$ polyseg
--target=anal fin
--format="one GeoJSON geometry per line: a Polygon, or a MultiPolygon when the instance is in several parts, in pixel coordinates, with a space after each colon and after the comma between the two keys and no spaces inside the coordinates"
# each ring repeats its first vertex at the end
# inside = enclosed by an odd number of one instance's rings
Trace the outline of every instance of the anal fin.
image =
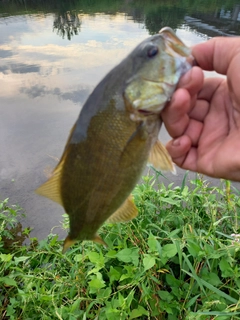
{"type": "Polygon", "coordinates": [[[93,239],[92,238],[93,241],[102,245],[106,247],[108,247],[108,246],[104,240],[97,234],[96,233],[93,239]]]}
{"type": "Polygon", "coordinates": [[[157,140],[155,144],[153,146],[151,150],[148,162],[152,164],[154,168],[159,170],[170,171],[175,174],[176,172],[176,170],[173,162],[172,161],[171,157],[168,152],[164,145],[158,140],[157,140]]]}
{"type": "Polygon", "coordinates": [[[136,206],[134,203],[132,195],[130,195],[121,206],[117,211],[116,211],[108,218],[107,223],[112,223],[125,222],[131,220],[137,216],[138,215],[138,211],[136,206]]]}

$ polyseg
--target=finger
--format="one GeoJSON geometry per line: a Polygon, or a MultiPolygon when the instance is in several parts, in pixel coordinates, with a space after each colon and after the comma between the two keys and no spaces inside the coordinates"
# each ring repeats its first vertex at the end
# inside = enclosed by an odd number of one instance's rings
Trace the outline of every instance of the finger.
{"type": "Polygon", "coordinates": [[[192,49],[192,53],[198,64],[202,69],[211,71],[214,70],[219,73],[226,75],[231,62],[235,57],[235,56],[239,56],[240,60],[240,54],[239,50],[240,44],[240,38],[234,37],[230,38],[224,37],[216,37],[205,42],[195,45],[192,49]]]}
{"type": "Polygon", "coordinates": [[[188,136],[184,135],[179,138],[170,141],[166,144],[166,148],[172,158],[173,162],[177,164],[180,168],[181,167],[185,159],[187,154],[189,151],[191,147],[191,140],[188,136]]]}
{"type": "Polygon", "coordinates": [[[169,133],[174,138],[183,134],[188,124],[189,118],[187,114],[190,110],[195,104],[197,92],[201,89],[203,82],[203,73],[201,69],[197,67],[194,67],[182,77],[178,85],[178,88],[174,94],[171,101],[161,114],[162,118],[169,133]]]}
{"type": "Polygon", "coordinates": [[[191,145],[196,147],[198,144],[199,138],[201,135],[203,128],[203,122],[197,121],[194,119],[190,119],[189,123],[186,130],[184,134],[185,135],[189,136],[191,140],[191,145]]]}
{"type": "Polygon", "coordinates": [[[198,95],[198,99],[202,99],[207,101],[211,101],[212,97],[221,84],[223,84],[226,80],[220,77],[217,77],[213,78],[206,78],[205,80],[202,88],[198,95]]]}
{"type": "Polygon", "coordinates": [[[172,158],[173,162],[178,166],[183,169],[189,170],[195,172],[197,172],[197,149],[193,147],[191,147],[191,141],[188,136],[181,136],[183,137],[177,139],[176,141],[174,140],[170,141],[166,146],[167,149],[172,158]],[[174,146],[175,142],[178,145],[174,146]]]}
{"type": "Polygon", "coordinates": [[[191,98],[189,92],[185,89],[178,89],[174,94],[170,103],[161,113],[161,117],[164,122],[166,128],[170,135],[174,138],[182,135],[186,129],[189,121],[188,113],[190,108],[191,102],[191,98]]]}
{"type": "Polygon", "coordinates": [[[204,75],[202,69],[198,67],[194,67],[184,75],[181,78],[178,84],[178,88],[183,88],[189,91],[190,95],[192,96],[196,94],[202,87],[204,79],[204,75]]]}
{"type": "Polygon", "coordinates": [[[201,173],[198,169],[197,164],[198,156],[197,152],[197,148],[191,147],[187,155],[182,163],[182,168],[188,170],[195,172],[197,172],[201,173]]]}
{"type": "Polygon", "coordinates": [[[197,100],[194,106],[189,114],[189,118],[202,122],[203,122],[205,118],[209,111],[209,106],[210,106],[208,101],[204,100],[197,100]]]}
{"type": "Polygon", "coordinates": [[[226,81],[225,79],[219,78],[209,78],[205,79],[203,87],[199,93],[195,104],[189,109],[191,110],[189,113],[189,118],[194,119],[198,121],[204,121],[205,118],[209,111],[210,105],[209,101],[211,101],[213,96],[222,83],[226,81]]]}

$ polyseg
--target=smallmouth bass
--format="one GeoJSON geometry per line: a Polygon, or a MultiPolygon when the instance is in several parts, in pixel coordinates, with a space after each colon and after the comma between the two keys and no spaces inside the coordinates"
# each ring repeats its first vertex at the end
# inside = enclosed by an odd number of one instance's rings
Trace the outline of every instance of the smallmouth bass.
{"type": "Polygon", "coordinates": [[[171,28],[165,27],[157,34],[148,38],[141,43],[118,65],[110,71],[96,87],[84,105],[77,120],[72,129],[60,161],[55,169],[51,178],[35,191],[39,194],[45,196],[62,205],[69,216],[70,224],[70,231],[64,243],[63,253],[77,240],[91,240],[104,244],[105,243],[96,232],[105,221],[114,222],[128,221],[137,216],[137,209],[132,198],[131,193],[148,161],[157,169],[174,171],[174,166],[170,157],[165,148],[157,138],[162,124],[160,113],[173,94],[181,76],[191,68],[192,62],[191,52],[175,34],[171,28]]]}

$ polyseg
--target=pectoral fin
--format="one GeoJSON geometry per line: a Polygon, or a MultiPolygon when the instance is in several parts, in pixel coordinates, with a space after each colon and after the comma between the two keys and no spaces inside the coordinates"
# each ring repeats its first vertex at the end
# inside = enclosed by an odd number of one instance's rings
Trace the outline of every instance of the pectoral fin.
{"type": "Polygon", "coordinates": [[[157,140],[153,147],[152,147],[148,161],[150,163],[154,166],[155,170],[156,169],[167,171],[170,171],[175,174],[176,172],[176,170],[171,158],[171,157],[163,144],[158,140],[157,140]]]}
{"type": "Polygon", "coordinates": [[[132,195],[130,195],[125,201],[120,208],[111,215],[107,221],[107,223],[112,223],[125,222],[131,220],[137,216],[138,215],[138,211],[137,208],[134,203],[132,195]]]}

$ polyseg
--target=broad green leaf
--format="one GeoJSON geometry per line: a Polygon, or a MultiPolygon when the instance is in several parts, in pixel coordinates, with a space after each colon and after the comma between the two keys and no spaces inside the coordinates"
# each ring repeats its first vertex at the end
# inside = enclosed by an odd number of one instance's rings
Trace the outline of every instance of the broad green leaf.
{"type": "Polygon", "coordinates": [[[224,251],[220,252],[221,251],[217,251],[212,253],[211,254],[209,257],[209,258],[214,259],[218,259],[222,257],[223,255],[224,257],[226,253],[224,251]]]}
{"type": "Polygon", "coordinates": [[[100,254],[96,252],[89,251],[88,254],[89,260],[93,263],[98,263],[100,259],[100,254]]]}
{"type": "Polygon", "coordinates": [[[82,261],[83,255],[81,254],[76,254],[74,257],[74,261],[78,262],[82,261]]]}
{"type": "Polygon", "coordinates": [[[208,256],[209,258],[214,251],[215,253],[215,250],[212,245],[210,245],[206,243],[204,245],[204,254],[208,256]]]}
{"type": "Polygon", "coordinates": [[[90,293],[94,293],[98,292],[98,290],[105,287],[106,286],[105,282],[102,278],[102,274],[99,272],[98,272],[93,276],[91,276],[91,281],[88,282],[88,284],[90,288],[90,293]]]}
{"type": "Polygon", "coordinates": [[[124,271],[127,271],[123,273],[122,272],[120,279],[120,281],[124,281],[122,280],[127,279],[129,278],[131,279],[135,278],[136,274],[136,268],[134,266],[130,265],[125,265],[124,267],[124,271]]]}
{"type": "Polygon", "coordinates": [[[89,259],[90,261],[98,266],[104,266],[104,258],[101,252],[100,253],[94,252],[89,251],[88,254],[89,259]]]}
{"type": "Polygon", "coordinates": [[[223,258],[222,258],[219,264],[219,266],[222,272],[222,277],[232,277],[234,274],[234,272],[229,263],[223,258]]]}
{"type": "Polygon", "coordinates": [[[181,202],[180,200],[175,200],[171,198],[165,198],[161,197],[161,201],[172,205],[180,206],[181,202]]]}
{"type": "Polygon", "coordinates": [[[146,309],[139,305],[137,309],[133,309],[130,314],[130,318],[128,319],[133,319],[141,317],[144,315],[147,316],[149,316],[149,312],[146,309]]]}
{"type": "Polygon", "coordinates": [[[27,261],[26,260],[30,258],[31,257],[24,256],[20,256],[22,257],[14,257],[14,260],[17,265],[19,262],[27,261]]]}
{"type": "Polygon", "coordinates": [[[12,260],[13,255],[9,254],[0,254],[0,257],[1,261],[6,262],[8,262],[12,260]]]}
{"type": "Polygon", "coordinates": [[[10,316],[13,316],[15,312],[14,308],[12,307],[14,306],[8,305],[7,308],[7,312],[6,316],[11,318],[9,319],[14,319],[12,317],[10,316]]]}
{"type": "Polygon", "coordinates": [[[7,277],[1,277],[0,280],[0,282],[2,282],[7,286],[17,286],[17,284],[15,280],[11,278],[7,277]]]}
{"type": "Polygon", "coordinates": [[[152,256],[148,254],[145,254],[143,260],[144,271],[151,269],[155,264],[155,257],[152,256]]]}
{"type": "Polygon", "coordinates": [[[110,250],[106,253],[106,257],[112,258],[116,258],[115,257],[117,253],[117,251],[115,250],[110,250]]]}
{"type": "Polygon", "coordinates": [[[148,240],[148,245],[149,247],[148,252],[156,252],[158,251],[156,243],[157,241],[154,235],[150,232],[150,234],[148,240]]]}
{"type": "Polygon", "coordinates": [[[139,249],[137,248],[127,248],[120,250],[116,255],[117,259],[126,263],[132,262],[135,266],[138,266],[139,260],[139,252],[138,254],[139,249]]]}
{"type": "Polygon", "coordinates": [[[108,320],[115,320],[120,319],[120,315],[122,314],[122,310],[120,310],[113,308],[106,308],[106,314],[105,312],[106,318],[108,320]]]}
{"type": "Polygon", "coordinates": [[[108,299],[112,291],[110,287],[106,288],[103,288],[99,290],[97,295],[99,299],[108,299]]]}
{"type": "Polygon", "coordinates": [[[201,251],[201,248],[196,241],[190,240],[187,241],[188,245],[188,249],[190,253],[193,257],[197,257],[198,256],[200,251],[201,251]]]}
{"type": "Polygon", "coordinates": [[[131,256],[133,265],[137,267],[139,263],[139,249],[137,248],[132,248],[131,256]]]}
{"type": "Polygon", "coordinates": [[[163,246],[162,249],[162,256],[165,258],[170,258],[174,257],[177,253],[177,249],[175,244],[167,244],[163,246]]]}
{"type": "Polygon", "coordinates": [[[126,279],[132,279],[132,275],[131,275],[127,273],[128,274],[122,274],[120,278],[120,282],[126,279]]]}
{"type": "Polygon", "coordinates": [[[179,287],[183,284],[182,283],[179,279],[176,279],[173,275],[169,274],[166,274],[166,282],[167,282],[169,286],[174,287],[179,287]]]}
{"type": "Polygon", "coordinates": [[[159,290],[158,293],[158,294],[162,300],[169,302],[173,299],[173,297],[169,292],[165,291],[163,291],[159,290]]]}
{"type": "Polygon", "coordinates": [[[128,248],[124,248],[126,249],[123,249],[116,254],[116,256],[118,259],[119,260],[127,263],[132,261],[131,256],[131,254],[132,250],[128,248]]]}
{"type": "Polygon", "coordinates": [[[90,281],[89,282],[89,287],[95,289],[100,289],[104,287],[105,287],[105,282],[101,279],[95,278],[90,281]]]}
{"type": "Polygon", "coordinates": [[[202,275],[202,279],[203,279],[208,282],[214,286],[218,286],[222,284],[222,281],[221,281],[216,273],[212,272],[208,273],[208,272],[202,275]]]}
{"type": "Polygon", "coordinates": [[[17,305],[18,303],[16,299],[14,298],[10,298],[10,301],[11,305],[17,305]]]}
{"type": "Polygon", "coordinates": [[[120,279],[121,275],[121,273],[111,266],[110,265],[110,270],[108,274],[109,275],[110,283],[114,282],[115,281],[120,279]]]}
{"type": "Polygon", "coordinates": [[[171,307],[171,306],[172,305],[167,302],[163,300],[160,300],[159,303],[159,307],[163,310],[167,312],[169,314],[173,314],[173,311],[171,307]]]}

